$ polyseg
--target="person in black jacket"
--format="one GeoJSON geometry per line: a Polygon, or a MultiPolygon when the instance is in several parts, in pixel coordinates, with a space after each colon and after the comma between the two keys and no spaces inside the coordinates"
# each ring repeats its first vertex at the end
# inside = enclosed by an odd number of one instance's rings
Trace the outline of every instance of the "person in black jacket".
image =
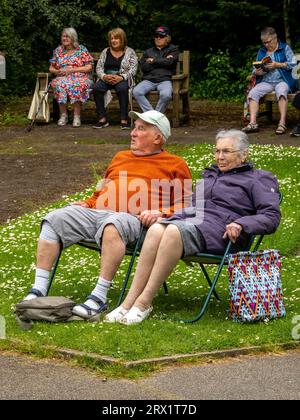
{"type": "Polygon", "coordinates": [[[165,26],[161,26],[157,28],[156,27],[154,40],[155,46],[146,50],[143,55],[140,61],[141,69],[143,73],[142,81],[133,89],[133,94],[143,112],[144,112],[154,109],[146,97],[146,95],[151,91],[156,89],[159,93],[159,99],[155,109],[164,114],[168,103],[172,97],[172,75],[174,75],[176,71],[176,65],[178,60],[179,52],[178,48],[171,43],[170,29],[165,26]]]}

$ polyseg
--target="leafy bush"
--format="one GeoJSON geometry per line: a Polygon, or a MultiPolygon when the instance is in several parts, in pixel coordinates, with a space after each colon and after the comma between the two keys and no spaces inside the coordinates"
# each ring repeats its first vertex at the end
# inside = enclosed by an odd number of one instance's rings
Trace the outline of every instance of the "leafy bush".
{"type": "Polygon", "coordinates": [[[246,60],[246,65],[241,68],[235,65],[232,60],[227,49],[225,52],[218,50],[217,53],[211,53],[206,55],[206,59],[208,60],[208,64],[204,72],[202,80],[196,82],[195,78],[192,79],[191,88],[192,97],[202,99],[210,99],[222,101],[233,100],[239,101],[243,98],[246,85],[246,78],[251,72],[251,60],[246,60]]]}

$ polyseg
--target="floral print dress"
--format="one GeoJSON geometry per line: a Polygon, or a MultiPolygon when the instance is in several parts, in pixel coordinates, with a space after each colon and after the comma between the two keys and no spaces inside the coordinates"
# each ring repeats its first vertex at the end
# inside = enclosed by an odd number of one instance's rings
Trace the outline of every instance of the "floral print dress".
{"type": "MultiPolygon", "coordinates": [[[[67,76],[57,77],[51,82],[51,85],[55,98],[59,104],[66,104],[69,98],[70,103],[80,102],[85,103],[89,98],[90,88],[93,82],[91,73],[74,72],[67,76]]],[[[93,58],[88,51],[83,45],[79,45],[71,55],[67,54],[67,52],[61,45],[54,50],[53,57],[49,62],[57,69],[63,69],[68,66],[77,67],[81,67],[89,64],[93,64],[93,58]]]]}

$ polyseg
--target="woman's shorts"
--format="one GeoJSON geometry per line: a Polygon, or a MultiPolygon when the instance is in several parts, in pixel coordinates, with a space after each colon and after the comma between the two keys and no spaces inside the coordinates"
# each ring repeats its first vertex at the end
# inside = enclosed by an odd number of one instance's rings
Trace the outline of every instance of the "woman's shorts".
{"type": "Polygon", "coordinates": [[[179,230],[183,244],[183,257],[194,255],[201,252],[205,252],[205,241],[201,233],[196,226],[191,223],[184,220],[175,220],[169,221],[167,220],[163,220],[158,223],[165,224],[172,224],[176,226],[179,230]]]}

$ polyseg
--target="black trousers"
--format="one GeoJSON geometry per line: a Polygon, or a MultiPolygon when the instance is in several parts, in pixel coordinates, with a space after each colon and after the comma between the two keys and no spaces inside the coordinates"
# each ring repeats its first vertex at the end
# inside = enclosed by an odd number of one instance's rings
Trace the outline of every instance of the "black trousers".
{"type": "Polygon", "coordinates": [[[124,80],[115,85],[108,84],[101,80],[97,81],[92,87],[93,89],[93,93],[96,105],[96,109],[99,119],[107,117],[106,109],[104,105],[104,97],[105,93],[109,90],[115,90],[117,94],[119,102],[120,110],[120,116],[121,120],[128,120],[128,91],[129,89],[127,80],[124,80]]]}

